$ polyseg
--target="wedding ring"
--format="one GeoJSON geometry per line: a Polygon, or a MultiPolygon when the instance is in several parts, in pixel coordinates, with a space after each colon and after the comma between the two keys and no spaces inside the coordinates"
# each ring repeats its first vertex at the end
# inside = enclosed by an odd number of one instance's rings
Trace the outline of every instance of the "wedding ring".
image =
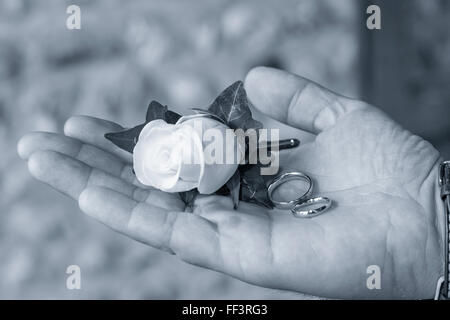
{"type": "Polygon", "coordinates": [[[313,188],[313,183],[310,177],[300,172],[288,172],[280,175],[275,178],[271,182],[268,187],[268,196],[271,201],[276,208],[287,210],[293,210],[296,205],[304,201],[309,197],[312,192],[313,188]],[[277,201],[273,199],[273,191],[277,188],[282,184],[292,180],[300,180],[305,181],[308,185],[306,192],[298,198],[290,201],[277,201]]]}
{"type": "Polygon", "coordinates": [[[300,202],[294,206],[291,210],[292,214],[296,217],[309,218],[317,216],[325,212],[331,206],[332,202],[329,198],[323,197],[314,197],[316,198],[311,198],[300,202]],[[305,209],[309,207],[317,207],[312,209],[305,209]]]}

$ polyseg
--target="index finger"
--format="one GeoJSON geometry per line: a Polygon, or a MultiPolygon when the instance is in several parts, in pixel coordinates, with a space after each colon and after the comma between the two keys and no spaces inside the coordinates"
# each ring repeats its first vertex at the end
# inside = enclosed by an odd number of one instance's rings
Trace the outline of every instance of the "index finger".
{"type": "Polygon", "coordinates": [[[88,116],[73,116],[66,121],[64,128],[64,133],[65,135],[79,140],[97,147],[113,154],[117,156],[128,163],[132,163],[132,154],[116,146],[104,137],[105,133],[117,132],[125,129],[121,126],[113,122],[88,116]]]}

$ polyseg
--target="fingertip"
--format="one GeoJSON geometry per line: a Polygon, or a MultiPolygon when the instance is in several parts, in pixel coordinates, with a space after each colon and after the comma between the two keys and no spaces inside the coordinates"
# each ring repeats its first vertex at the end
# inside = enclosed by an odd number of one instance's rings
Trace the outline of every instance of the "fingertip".
{"type": "MultiPolygon", "coordinates": [[[[30,172],[33,176],[39,180],[47,182],[51,178],[57,176],[61,177],[61,168],[64,164],[64,161],[70,158],[58,152],[49,150],[37,150],[31,154],[28,160],[28,168],[30,172]]],[[[72,179],[72,185],[74,182],[72,179]]]]}
{"type": "Polygon", "coordinates": [[[258,77],[260,73],[265,72],[266,69],[273,69],[268,67],[262,66],[256,66],[258,67],[253,67],[247,74],[244,81],[244,84],[246,84],[249,82],[253,81],[254,77],[258,77]]]}
{"type": "Polygon", "coordinates": [[[25,135],[18,141],[17,146],[17,150],[18,154],[21,158],[25,160],[29,158],[31,154],[32,154],[44,145],[40,142],[49,140],[52,133],[44,132],[30,132],[25,135]]]}
{"type": "Polygon", "coordinates": [[[251,69],[247,74],[244,80],[244,87],[247,92],[247,94],[254,91],[256,88],[257,90],[262,79],[264,79],[266,74],[270,73],[271,72],[276,69],[271,68],[262,66],[258,66],[251,69]]]}
{"type": "Polygon", "coordinates": [[[73,116],[67,120],[64,126],[64,132],[66,136],[94,146],[114,154],[127,162],[131,162],[132,160],[131,154],[126,151],[121,149],[105,138],[105,133],[122,131],[124,128],[118,124],[110,121],[88,116],[73,116]]]}
{"type": "Polygon", "coordinates": [[[51,164],[49,151],[41,151],[41,150],[33,153],[29,156],[28,163],[28,169],[32,176],[39,180],[43,180],[42,179],[48,171],[49,167],[48,169],[49,164],[51,164]]]}
{"type": "Polygon", "coordinates": [[[104,133],[118,131],[123,130],[123,127],[113,122],[93,117],[80,115],[76,115],[69,118],[66,122],[64,126],[64,134],[75,138],[84,137],[87,133],[96,134],[101,133],[103,139],[104,133]]]}
{"type": "Polygon", "coordinates": [[[17,152],[20,158],[24,160],[26,160],[30,155],[30,151],[31,133],[29,133],[20,138],[20,139],[17,144],[17,152]]]}
{"type": "Polygon", "coordinates": [[[25,160],[29,158],[31,155],[39,150],[44,151],[56,151],[68,155],[72,156],[76,154],[79,150],[80,146],[80,142],[68,137],[58,134],[46,132],[31,132],[22,137],[19,141],[17,145],[17,151],[20,157],[25,160]]]}
{"type": "Polygon", "coordinates": [[[286,71],[271,67],[263,66],[257,66],[250,69],[250,71],[248,73],[244,82],[246,81],[248,77],[255,77],[264,76],[265,74],[269,74],[275,72],[279,72],[286,73],[286,71]]]}
{"type": "Polygon", "coordinates": [[[254,89],[259,88],[262,86],[266,87],[267,83],[274,84],[286,84],[283,82],[294,82],[295,85],[298,85],[298,80],[302,78],[298,76],[290,73],[286,71],[270,67],[260,66],[251,69],[246,76],[244,81],[244,85],[245,89],[254,89]]]}
{"type": "Polygon", "coordinates": [[[70,136],[77,131],[78,128],[80,128],[85,120],[84,118],[87,118],[84,116],[80,116],[76,115],[71,117],[65,122],[63,131],[66,136],[70,136]]]}
{"type": "Polygon", "coordinates": [[[267,115],[279,121],[285,121],[287,110],[293,95],[298,91],[301,86],[305,84],[305,80],[297,76],[282,70],[266,67],[256,67],[247,74],[244,85],[249,99],[256,108],[267,115]]]}

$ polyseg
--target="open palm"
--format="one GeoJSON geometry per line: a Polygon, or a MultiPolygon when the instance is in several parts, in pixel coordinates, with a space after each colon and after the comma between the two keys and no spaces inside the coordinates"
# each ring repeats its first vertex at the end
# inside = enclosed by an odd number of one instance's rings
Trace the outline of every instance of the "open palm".
{"type": "MultiPolygon", "coordinates": [[[[241,202],[238,210],[234,210],[230,198],[218,196],[199,196],[195,202],[193,213],[185,212],[184,204],[178,196],[142,186],[132,174],[131,155],[117,148],[103,137],[104,133],[122,129],[118,124],[89,117],[73,117],[65,124],[65,135],[49,133],[31,133],[20,140],[18,149],[21,157],[28,160],[29,170],[35,177],[79,201],[80,209],[116,230],[140,241],[175,254],[187,262],[226,273],[253,284],[335,298],[431,298],[441,271],[441,222],[437,216],[438,190],[435,179],[440,157],[438,152],[427,142],[403,129],[377,109],[362,102],[339,96],[305,79],[275,69],[255,68],[246,78],[245,86],[250,99],[259,111],[257,115],[266,127],[281,128],[281,137],[298,137],[307,142],[296,149],[281,152],[281,167],[305,172],[314,179],[315,193],[332,198],[335,205],[325,214],[312,219],[298,219],[279,209],[268,210],[252,204],[241,202]],[[381,289],[370,290],[367,285],[368,266],[379,266],[381,273],[381,289]]],[[[293,188],[285,190],[287,199],[302,192],[293,188]]]]}

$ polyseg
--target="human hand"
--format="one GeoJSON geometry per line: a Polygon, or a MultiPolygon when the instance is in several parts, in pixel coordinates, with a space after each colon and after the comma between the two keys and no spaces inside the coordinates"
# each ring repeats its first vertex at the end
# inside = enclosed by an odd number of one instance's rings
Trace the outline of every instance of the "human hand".
{"type": "MultiPolygon", "coordinates": [[[[305,172],[313,178],[318,194],[333,198],[335,205],[325,214],[312,219],[297,219],[279,209],[269,210],[242,201],[236,212],[229,198],[218,196],[199,196],[195,202],[193,213],[184,212],[184,204],[176,194],[170,194],[140,185],[132,174],[131,155],[117,148],[103,137],[104,133],[123,129],[115,123],[88,117],[73,117],[65,124],[65,135],[46,133],[31,133],[20,140],[18,150],[21,157],[28,160],[29,169],[33,176],[77,200],[81,210],[112,228],[137,240],[175,254],[189,263],[216,270],[257,285],[335,298],[432,298],[441,270],[441,245],[443,221],[438,218],[440,201],[436,178],[440,155],[430,144],[406,131],[377,109],[362,102],[338,96],[302,78],[275,69],[257,68],[248,73],[245,84],[249,98],[262,113],[258,115],[266,127],[281,128],[281,137],[306,137],[305,130],[312,133],[310,141],[293,150],[282,151],[280,163],[283,167],[305,172]],[[381,270],[381,290],[368,290],[366,268],[377,264],[381,270]],[[264,114],[289,125],[267,118],[264,114]]],[[[286,190],[288,199],[300,190],[286,190]]]]}

